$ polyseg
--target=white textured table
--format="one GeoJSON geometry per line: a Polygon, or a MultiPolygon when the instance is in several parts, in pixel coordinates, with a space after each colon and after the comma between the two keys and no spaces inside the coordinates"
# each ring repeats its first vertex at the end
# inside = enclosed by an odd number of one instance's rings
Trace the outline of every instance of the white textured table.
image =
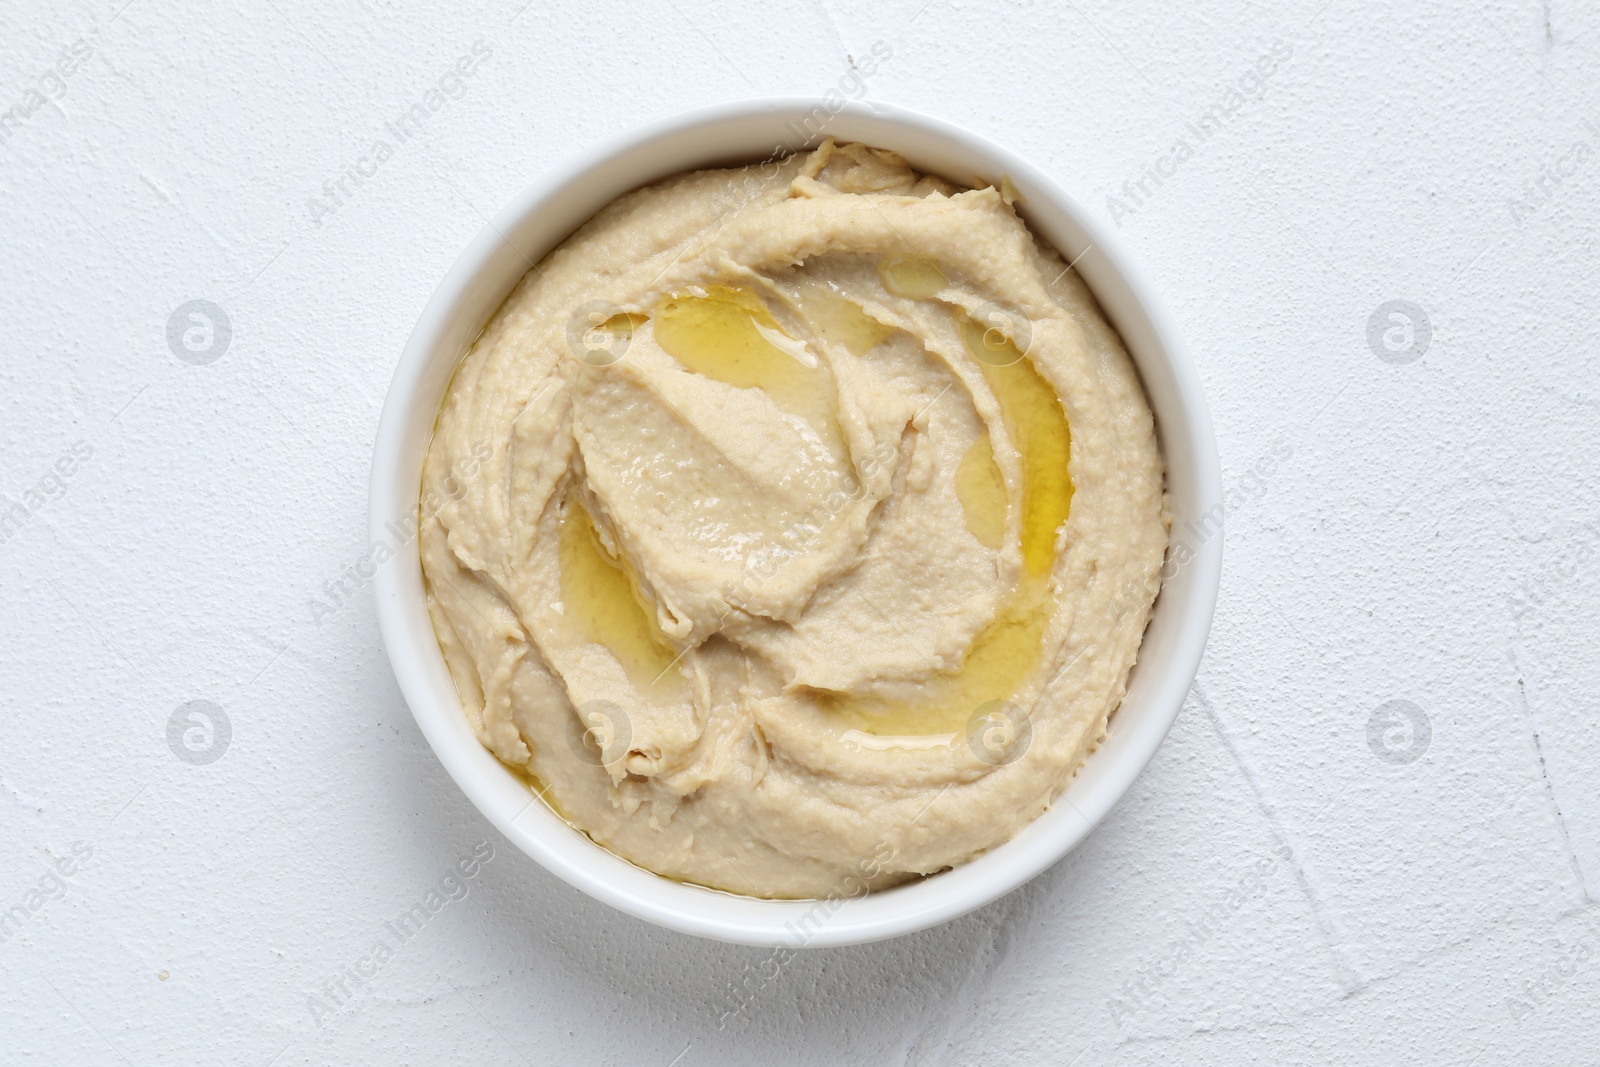
{"type": "Polygon", "coordinates": [[[9,1064],[795,1063],[1579,1064],[1600,1062],[1600,658],[1595,289],[1600,281],[1600,12],[1575,0],[1195,5],[908,0],[856,14],[835,0],[770,7],[664,0],[654,14],[568,2],[470,2],[451,12],[269,0],[247,15],[185,0],[32,2],[0,10],[0,353],[0,597],[0,1059],[9,1064]],[[395,690],[361,576],[369,448],[391,370],[418,311],[459,249],[514,192],[580,147],[641,122],[718,99],[838,90],[926,110],[973,127],[1037,161],[1115,225],[1167,298],[1199,362],[1217,421],[1230,500],[1223,595],[1199,683],[1169,740],[1125,802],[1074,855],[1020,892],[959,922],[883,945],[807,953],[772,978],[762,951],[694,941],[621,917],[561,884],[498,837],[444,775],[395,690]],[[478,846],[472,875],[409,932],[392,926],[478,846]],[[875,45],[891,54],[859,82],[849,71],[875,45]]]}

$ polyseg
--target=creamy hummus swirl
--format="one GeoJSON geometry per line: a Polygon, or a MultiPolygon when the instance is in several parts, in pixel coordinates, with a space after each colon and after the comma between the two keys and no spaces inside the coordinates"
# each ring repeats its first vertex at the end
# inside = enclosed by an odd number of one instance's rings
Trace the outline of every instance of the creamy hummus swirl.
{"type": "Polygon", "coordinates": [[[448,390],[422,474],[421,551],[432,619],[468,719],[487,749],[522,774],[569,822],[615,853],[668,877],[760,897],[807,897],[883,887],[960,864],[1007,840],[1049,805],[1100,739],[1125,690],[1158,585],[1169,525],[1153,419],[1124,348],[1077,275],[1017,217],[1008,189],[959,189],[877,149],[832,143],[777,164],[685,174],[620,197],[529,272],[471,348],[448,390]]]}

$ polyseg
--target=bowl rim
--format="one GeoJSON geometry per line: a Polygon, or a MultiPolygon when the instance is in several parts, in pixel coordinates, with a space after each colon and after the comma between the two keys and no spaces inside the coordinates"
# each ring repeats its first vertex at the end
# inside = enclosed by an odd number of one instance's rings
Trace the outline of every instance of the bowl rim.
{"type": "MultiPolygon", "coordinates": [[[[1075,849],[1131,787],[1171,728],[1199,667],[1219,592],[1222,551],[1220,529],[1199,539],[1176,573],[1185,581],[1182,604],[1162,603],[1175,579],[1165,576],[1155,613],[1171,636],[1160,663],[1145,667],[1146,630],[1136,671],[1142,700],[1135,722],[1122,714],[1135,690],[1134,679],[1104,741],[1049,807],[1014,837],[970,862],[911,884],[868,894],[848,893],[810,901],[763,900],[710,890],[655,875],[609,852],[557,817],[475,739],[451,683],[446,700],[438,676],[448,677],[422,597],[418,538],[398,538],[394,524],[416,516],[420,488],[421,450],[413,454],[421,410],[431,428],[443,390],[419,404],[439,378],[446,351],[453,349],[445,381],[504,298],[493,300],[485,317],[464,334],[456,310],[465,302],[482,299],[484,275],[505,270],[511,252],[530,264],[539,260],[617,193],[583,215],[569,215],[553,241],[529,257],[509,235],[624,157],[670,152],[673,139],[797,117],[827,116],[812,145],[841,127],[874,127],[981,159],[995,177],[1008,176],[1033,205],[1045,204],[1082,238],[1079,272],[1105,309],[1107,286],[1126,307],[1109,318],[1122,336],[1150,396],[1148,370],[1162,375],[1176,406],[1156,422],[1172,497],[1174,456],[1182,456],[1194,514],[1222,516],[1220,467],[1209,412],[1196,369],[1152,286],[1105,227],[1043,171],[1004,147],[949,121],[883,102],[760,96],[692,109],[605,139],[561,162],[516,195],[462,250],[419,315],[387,391],[373,450],[368,525],[370,543],[402,542],[373,577],[380,632],[400,689],[430,747],[468,798],[510,841],[566,883],[632,916],[678,931],[733,943],[797,948],[858,944],[906,934],[961,916],[1019,887],[1075,849]]],[[[746,152],[697,151],[705,161],[641,176],[629,188],[637,188],[678,172],[754,157],[746,152]]],[[[526,265],[502,287],[505,292],[529,269],[526,265]]]]}

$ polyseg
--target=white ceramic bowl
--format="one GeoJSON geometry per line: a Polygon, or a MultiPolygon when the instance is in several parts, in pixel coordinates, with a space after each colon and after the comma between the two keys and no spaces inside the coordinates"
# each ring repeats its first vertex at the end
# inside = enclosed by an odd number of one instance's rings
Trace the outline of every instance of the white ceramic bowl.
{"type": "Polygon", "coordinates": [[[421,314],[398,366],[383,411],[374,453],[369,520],[371,539],[399,549],[374,580],[381,631],[402,690],[428,742],[462,790],[507,838],[566,882],[627,913],[678,931],[739,943],[828,946],[872,941],[912,932],[962,915],[1020,886],[1073,849],[1126,792],[1168,732],[1195,675],[1212,618],[1220,574],[1220,476],[1211,423],[1195,371],[1149,287],[1097,221],[1036,167],[964,129],[924,115],[880,104],[770,98],[698,109],[636,130],[566,161],[519,195],[461,254],[421,314]],[[1104,741],[1053,806],[1010,841],[968,864],[910,885],[859,897],[818,902],[768,901],[714,892],[659,877],[611,854],[559,818],[478,743],[461,710],[427,614],[416,539],[397,545],[395,532],[417,513],[421,465],[452,370],[519,279],[541,258],[608,202],[628,191],[684,170],[762,160],[819,143],[825,135],[899,151],[914,166],[966,185],[1008,177],[1022,196],[1022,213],[1032,228],[1075,264],[1135,359],[1157,421],[1171,496],[1174,545],[1185,543],[1193,558],[1172,555],[1127,694],[1104,741]]]}

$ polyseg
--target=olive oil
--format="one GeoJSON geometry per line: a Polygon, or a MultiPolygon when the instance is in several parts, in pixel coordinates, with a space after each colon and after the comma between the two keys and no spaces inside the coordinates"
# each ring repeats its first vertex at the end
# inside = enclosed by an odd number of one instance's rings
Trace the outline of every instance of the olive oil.
{"type": "MultiPolygon", "coordinates": [[[[818,692],[842,726],[880,735],[929,735],[962,731],[980,706],[1012,697],[1038,667],[1043,631],[1055,605],[1049,586],[1057,532],[1069,513],[1073,490],[1069,474],[1070,432],[1059,397],[1014,342],[955,310],[957,328],[999,404],[1002,420],[1022,466],[1020,533],[1023,572],[1013,590],[1002,599],[994,619],[972,639],[959,670],[934,675],[911,702],[818,692]]],[[[839,457],[844,456],[831,377],[804,345],[785,334],[757,294],[734,286],[669,295],[652,315],[656,343],[688,370],[739,388],[761,388],[781,411],[804,419],[839,457]]],[[[560,552],[565,615],[588,638],[611,649],[640,690],[682,681],[666,677],[677,653],[659,629],[625,562],[606,553],[582,504],[573,499],[562,522],[560,552]]],[[[983,435],[969,449],[956,472],[956,489],[968,528],[979,542],[996,549],[1003,541],[1008,500],[989,436],[983,435]]],[[[861,356],[890,333],[845,297],[817,283],[802,291],[800,312],[815,333],[861,356]]],[[[902,296],[927,299],[949,284],[937,264],[920,256],[887,257],[878,268],[887,288],[902,296]]],[[[617,322],[616,327],[632,330],[636,322],[617,322]]]]}
{"type": "Polygon", "coordinates": [[[669,671],[678,654],[656,623],[624,561],[610,555],[601,542],[588,512],[576,498],[568,500],[560,525],[559,550],[563,618],[586,640],[605,646],[617,659],[639,692],[667,694],[681,686],[681,677],[669,671]]]}
{"type": "Polygon", "coordinates": [[[859,305],[822,282],[809,282],[800,291],[800,309],[808,327],[818,336],[831,343],[842,345],[855,356],[862,356],[890,336],[891,329],[867,315],[859,305]]]}
{"type": "MultiPolygon", "coordinates": [[[[1001,417],[1023,466],[1021,541],[1024,571],[1015,588],[1000,602],[995,619],[972,640],[960,669],[932,676],[915,702],[895,702],[863,697],[824,697],[844,725],[878,735],[942,734],[963,731],[982,705],[1011,698],[1038,667],[1044,627],[1054,606],[1048,578],[1054,562],[1056,533],[1069,514],[1072,492],[1069,470],[1070,432],[1059,398],[1022,352],[961,312],[956,312],[962,338],[976,359],[1000,406],[1001,417]]],[[[983,544],[998,545],[1003,534],[1007,494],[987,435],[972,445],[957,471],[956,486],[969,529],[983,544]]]]}
{"type": "Polygon", "coordinates": [[[991,701],[1009,699],[1038,665],[1043,631],[1052,603],[1046,582],[1025,577],[1001,604],[994,620],[972,640],[960,670],[933,675],[923,686],[919,699],[909,702],[889,701],[872,697],[824,695],[823,700],[842,725],[878,735],[918,735],[963,732],[979,707],[991,701]]]}
{"type": "Polygon", "coordinates": [[[997,550],[1002,544],[1005,528],[1007,500],[1003,478],[996,464],[990,437],[986,433],[980,435],[968,449],[957,470],[955,488],[963,510],[967,528],[980,543],[997,550]]]}
{"type": "Polygon", "coordinates": [[[879,265],[879,275],[886,288],[895,295],[913,299],[925,299],[934,297],[948,286],[947,278],[934,260],[920,255],[893,255],[882,258],[879,265]]]}
{"type": "Polygon", "coordinates": [[[836,400],[830,375],[806,347],[783,332],[759,296],[746,289],[720,286],[694,293],[674,293],[659,306],[654,317],[655,342],[689,371],[741,388],[760,388],[782,412],[804,418],[837,459],[845,454],[836,418],[836,400]]]}
{"type": "Polygon", "coordinates": [[[1070,432],[1058,395],[1010,340],[999,340],[978,322],[958,312],[963,340],[976,359],[999,404],[1003,421],[1023,465],[1021,548],[1029,576],[1046,576],[1053,563],[1056,532],[1067,517],[1073,491],[1068,468],[1070,453],[1070,432]],[[996,358],[996,349],[1009,349],[996,358]]]}

